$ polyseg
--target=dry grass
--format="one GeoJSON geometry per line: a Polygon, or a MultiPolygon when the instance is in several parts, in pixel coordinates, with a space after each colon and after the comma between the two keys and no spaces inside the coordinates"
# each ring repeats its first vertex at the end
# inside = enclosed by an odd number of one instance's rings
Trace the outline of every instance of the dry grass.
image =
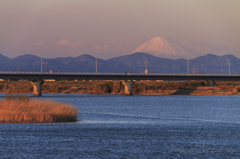
{"type": "MultiPolygon", "coordinates": [[[[177,91],[178,94],[187,94],[184,92],[191,92],[195,94],[202,95],[209,95],[212,93],[214,95],[223,95],[227,92],[240,95],[240,81],[216,81],[216,85],[212,86],[210,81],[136,81],[133,87],[133,94],[164,94],[172,94],[171,92],[177,91]],[[210,89],[211,91],[206,91],[210,89]]],[[[55,93],[74,94],[124,94],[124,85],[119,81],[57,81],[53,82],[49,81],[50,82],[45,82],[42,86],[43,94],[55,93]]],[[[33,93],[33,87],[30,82],[22,81],[0,81],[0,93],[33,93]]],[[[20,97],[13,97],[12,95],[8,98],[20,99],[25,98],[24,96],[20,97]]]]}
{"type": "Polygon", "coordinates": [[[79,111],[78,109],[74,107],[70,104],[65,103],[51,100],[41,100],[30,99],[26,100],[0,100],[0,123],[38,123],[59,122],[75,122],[77,118],[79,111]]]}

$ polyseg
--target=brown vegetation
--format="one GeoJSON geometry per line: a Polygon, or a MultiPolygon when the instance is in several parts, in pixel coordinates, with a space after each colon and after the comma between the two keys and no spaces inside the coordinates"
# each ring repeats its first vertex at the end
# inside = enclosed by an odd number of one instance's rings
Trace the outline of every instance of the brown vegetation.
{"type": "Polygon", "coordinates": [[[31,99],[21,100],[16,99],[12,100],[0,100],[0,122],[3,123],[36,123],[57,122],[75,122],[77,118],[79,111],[78,109],[69,104],[61,102],[50,100],[39,100],[31,99]]]}
{"type": "MultiPolygon", "coordinates": [[[[213,87],[211,81],[136,81],[133,87],[133,94],[145,94],[168,95],[177,95],[181,94],[186,95],[236,95],[240,94],[239,89],[240,91],[240,81],[217,81],[213,87]]],[[[57,93],[68,94],[124,94],[124,84],[120,81],[51,81],[45,82],[42,86],[42,93],[45,94],[57,93]]],[[[4,81],[0,83],[0,93],[33,93],[32,83],[25,81],[4,81]]]]}

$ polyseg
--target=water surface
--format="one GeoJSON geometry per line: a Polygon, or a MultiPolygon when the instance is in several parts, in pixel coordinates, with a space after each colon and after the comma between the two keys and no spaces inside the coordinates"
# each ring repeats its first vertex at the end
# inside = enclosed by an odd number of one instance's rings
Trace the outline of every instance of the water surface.
{"type": "MultiPolygon", "coordinates": [[[[0,124],[0,158],[61,158],[194,158],[240,158],[240,96],[186,96],[182,95],[166,96],[148,96],[136,95],[132,96],[114,95],[49,95],[49,94],[37,99],[52,99],[70,103],[79,108],[81,112],[76,123],[18,124],[0,124]]],[[[0,99],[3,99],[3,94],[0,94],[0,99]]]]}

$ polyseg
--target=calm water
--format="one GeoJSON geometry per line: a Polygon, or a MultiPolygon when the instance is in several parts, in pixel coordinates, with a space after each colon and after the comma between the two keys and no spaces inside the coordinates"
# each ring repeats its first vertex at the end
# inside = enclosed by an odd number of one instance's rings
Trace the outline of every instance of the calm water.
{"type": "MultiPolygon", "coordinates": [[[[114,95],[44,95],[38,99],[52,99],[61,101],[71,103],[82,110],[77,123],[60,123],[38,124],[0,124],[0,158],[207,158],[240,158],[240,96],[146,96],[136,95],[132,96],[114,95]]],[[[3,94],[0,94],[0,99],[3,99],[3,94]]]]}

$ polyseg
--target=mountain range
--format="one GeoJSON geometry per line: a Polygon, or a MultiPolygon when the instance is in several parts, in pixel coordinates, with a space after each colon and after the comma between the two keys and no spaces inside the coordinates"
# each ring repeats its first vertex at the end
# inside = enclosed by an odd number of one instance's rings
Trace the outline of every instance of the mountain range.
{"type": "MultiPolygon", "coordinates": [[[[148,71],[152,73],[187,73],[187,60],[182,58],[178,59],[171,59],[159,57],[147,53],[137,52],[132,54],[113,58],[106,60],[101,59],[97,59],[98,72],[106,72],[123,73],[127,72],[134,73],[139,73],[143,72],[146,68],[146,61],[145,56],[147,60],[148,71]]],[[[229,68],[229,61],[226,59],[229,59],[231,64],[231,73],[239,74],[240,70],[240,59],[232,55],[219,56],[211,54],[206,55],[197,57],[189,60],[189,73],[193,73],[194,68],[196,73],[199,71],[201,73],[216,73],[220,74],[221,70],[223,74],[228,74],[229,68]]],[[[61,72],[90,72],[94,73],[96,68],[96,58],[88,54],[84,54],[77,57],[73,57],[47,58],[43,58],[43,62],[46,63],[47,61],[49,70],[61,72]]],[[[12,71],[16,72],[17,70],[23,72],[41,72],[41,61],[40,57],[33,55],[28,54],[16,57],[12,59],[7,57],[0,54],[0,71],[12,71]]],[[[43,71],[46,72],[46,66],[47,65],[43,64],[43,71]]]]}
{"type": "Polygon", "coordinates": [[[132,51],[131,53],[139,52],[148,53],[155,56],[160,57],[173,59],[186,58],[195,58],[202,55],[211,54],[223,55],[228,54],[239,55],[239,52],[240,48],[232,46],[203,43],[191,40],[175,39],[171,39],[163,37],[154,37],[141,45],[132,51]]]}

